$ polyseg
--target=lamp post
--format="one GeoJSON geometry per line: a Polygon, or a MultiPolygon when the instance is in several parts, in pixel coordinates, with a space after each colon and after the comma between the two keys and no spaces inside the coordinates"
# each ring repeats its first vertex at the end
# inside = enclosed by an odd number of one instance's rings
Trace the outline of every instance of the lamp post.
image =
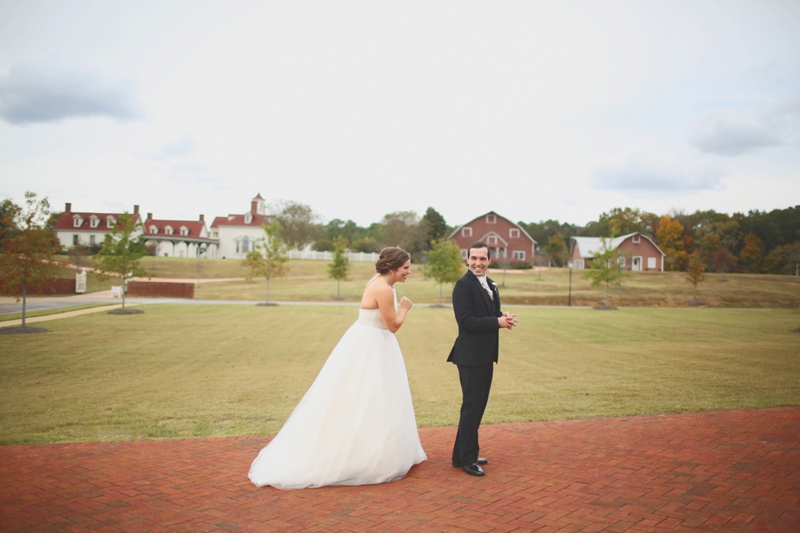
{"type": "Polygon", "coordinates": [[[567,264],[568,264],[569,270],[569,291],[568,302],[568,306],[572,306],[571,297],[571,285],[572,275],[573,261],[569,260],[567,264]]]}

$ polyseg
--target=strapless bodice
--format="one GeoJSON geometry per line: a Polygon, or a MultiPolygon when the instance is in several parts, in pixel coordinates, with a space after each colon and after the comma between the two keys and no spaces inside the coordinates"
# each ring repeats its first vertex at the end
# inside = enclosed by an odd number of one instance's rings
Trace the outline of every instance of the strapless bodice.
{"type": "Polygon", "coordinates": [[[386,330],[386,326],[379,309],[367,309],[359,308],[359,313],[358,322],[371,326],[379,328],[386,330]]]}

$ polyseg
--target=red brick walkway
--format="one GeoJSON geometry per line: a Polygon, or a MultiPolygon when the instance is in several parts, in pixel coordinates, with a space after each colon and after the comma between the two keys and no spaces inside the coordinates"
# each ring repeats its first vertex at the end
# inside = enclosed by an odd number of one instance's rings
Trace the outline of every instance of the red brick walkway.
{"type": "Polygon", "coordinates": [[[414,468],[404,480],[382,485],[281,491],[269,488],[256,489],[247,478],[248,466],[267,438],[232,438],[8,446],[0,448],[0,522],[2,531],[184,532],[205,531],[325,531],[506,532],[543,531],[566,532],[615,531],[800,531],[800,407],[486,426],[481,430],[482,449],[490,460],[485,478],[472,478],[448,465],[453,428],[421,429],[421,438],[430,460],[414,468]]]}

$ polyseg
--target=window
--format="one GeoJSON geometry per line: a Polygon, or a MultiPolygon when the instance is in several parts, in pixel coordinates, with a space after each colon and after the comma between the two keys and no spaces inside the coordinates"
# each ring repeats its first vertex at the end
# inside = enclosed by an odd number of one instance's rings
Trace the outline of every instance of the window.
{"type": "Polygon", "coordinates": [[[76,233],[75,235],[74,233],[72,241],[73,246],[75,246],[79,244],[79,237],[76,233]]]}
{"type": "Polygon", "coordinates": [[[90,226],[93,228],[95,228],[99,226],[100,219],[94,215],[92,215],[90,219],[90,226]]]}
{"type": "Polygon", "coordinates": [[[165,233],[168,235],[172,235],[174,232],[172,227],[168,225],[165,229],[165,233]]]}
{"type": "Polygon", "coordinates": [[[189,234],[189,231],[187,227],[183,226],[180,229],[180,234],[183,236],[185,236],[189,234]]]}
{"type": "Polygon", "coordinates": [[[470,227],[463,227],[462,230],[462,236],[465,237],[472,237],[472,228],[470,227]]]}
{"type": "Polygon", "coordinates": [[[249,213],[245,215],[245,219],[244,220],[245,224],[249,224],[252,222],[253,218],[252,214],[250,213],[249,213]]]}
{"type": "Polygon", "coordinates": [[[647,268],[649,269],[653,269],[657,268],[656,265],[656,258],[654,257],[649,257],[647,260],[647,268]]]}
{"type": "Polygon", "coordinates": [[[150,234],[156,234],[158,233],[158,229],[157,226],[153,225],[151,225],[149,229],[150,229],[150,234]]]}
{"type": "Polygon", "coordinates": [[[495,224],[496,222],[496,215],[491,214],[486,216],[486,220],[487,224],[495,224]]]}
{"type": "Polygon", "coordinates": [[[79,216],[75,215],[77,216],[74,216],[73,225],[75,227],[79,227],[82,225],[83,219],[79,216]]]}
{"type": "Polygon", "coordinates": [[[620,266],[620,267],[624,268],[626,264],[626,258],[624,257],[619,257],[618,259],[618,263],[620,266]]]}
{"type": "Polygon", "coordinates": [[[109,228],[113,228],[116,223],[116,219],[114,217],[110,216],[108,217],[107,218],[107,227],[109,228]]]}
{"type": "Polygon", "coordinates": [[[461,257],[466,260],[468,257],[468,250],[466,249],[461,249],[461,257]]]}
{"type": "Polygon", "coordinates": [[[525,259],[525,251],[513,251],[513,259],[524,261],[525,259]]]}
{"type": "Polygon", "coordinates": [[[518,229],[510,229],[509,232],[509,237],[512,238],[519,238],[520,236],[520,230],[518,229]]]}
{"type": "Polygon", "coordinates": [[[486,244],[491,245],[497,245],[497,236],[493,235],[491,235],[487,237],[487,241],[486,244]]]}
{"type": "Polygon", "coordinates": [[[242,239],[242,253],[246,253],[250,251],[249,240],[250,239],[246,236],[245,235],[242,239]]]}
{"type": "Polygon", "coordinates": [[[641,236],[638,234],[637,234],[632,237],[632,242],[635,244],[639,244],[641,241],[641,236]]]}
{"type": "Polygon", "coordinates": [[[94,235],[90,235],[89,239],[90,241],[90,245],[95,245],[96,243],[96,236],[94,235]]]}

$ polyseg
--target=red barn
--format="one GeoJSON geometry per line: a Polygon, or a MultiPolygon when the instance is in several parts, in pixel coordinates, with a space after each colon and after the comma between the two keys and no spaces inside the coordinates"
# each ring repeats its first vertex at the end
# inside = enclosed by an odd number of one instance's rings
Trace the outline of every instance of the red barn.
{"type": "MultiPolygon", "coordinates": [[[[650,238],[637,232],[611,239],[611,249],[619,248],[622,253],[620,262],[623,269],[633,271],[663,271],[665,255],[650,238]]],[[[597,237],[571,237],[571,260],[576,269],[588,268],[588,264],[594,256],[602,247],[601,239],[597,237]]]]}
{"type": "Polygon", "coordinates": [[[483,242],[489,246],[492,258],[510,258],[526,262],[532,262],[537,242],[519,225],[499,215],[492,210],[457,228],[448,238],[454,241],[461,250],[462,255],[466,260],[469,245],[478,241],[483,242]]]}

